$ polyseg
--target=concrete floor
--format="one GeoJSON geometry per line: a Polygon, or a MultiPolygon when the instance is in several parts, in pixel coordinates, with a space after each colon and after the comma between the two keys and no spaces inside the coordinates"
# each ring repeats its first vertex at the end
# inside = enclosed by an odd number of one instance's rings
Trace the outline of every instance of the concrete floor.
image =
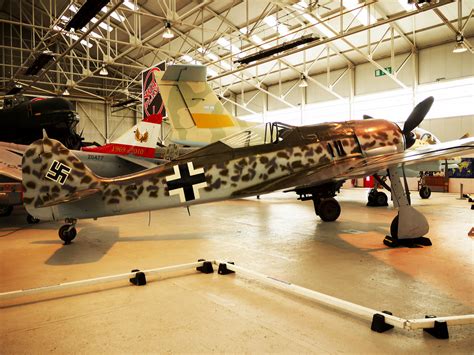
{"type": "MultiPolygon", "coordinates": [[[[365,208],[366,189],[346,189],[338,196],[343,211],[337,223],[325,223],[314,217],[312,202],[297,202],[294,195],[278,193],[262,196],[262,200],[246,199],[193,207],[189,218],[184,208],[152,212],[150,226],[148,213],[79,221],[77,239],[70,246],[63,246],[57,236],[58,223],[42,223],[32,226],[25,224],[23,211],[17,210],[13,216],[0,220],[0,292],[29,288],[126,272],[135,268],[146,269],[195,261],[199,258],[231,260],[242,266],[315,290],[375,309],[392,311],[396,315],[407,318],[422,318],[426,313],[442,316],[474,313],[473,240],[466,234],[474,224],[473,214],[467,202],[458,200],[457,195],[434,193],[430,200],[421,200],[415,195],[413,204],[428,217],[431,227],[432,247],[390,249],[381,244],[395,213],[392,208],[365,208]]],[[[222,276],[187,272],[164,277],[143,287],[128,286],[125,282],[25,297],[0,303],[0,353],[51,353],[242,352],[330,353],[471,352],[474,348],[473,326],[450,327],[450,340],[438,340],[420,331],[392,330],[381,334],[370,331],[369,322],[262,285],[255,281],[235,275],[222,276]]]]}

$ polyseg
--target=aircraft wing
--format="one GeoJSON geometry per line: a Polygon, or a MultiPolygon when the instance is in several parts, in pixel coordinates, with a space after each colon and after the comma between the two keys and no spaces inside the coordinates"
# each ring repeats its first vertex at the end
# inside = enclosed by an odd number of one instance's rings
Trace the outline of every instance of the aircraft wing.
{"type": "Polygon", "coordinates": [[[355,157],[349,158],[328,166],[321,167],[317,167],[311,170],[305,170],[298,173],[285,176],[271,183],[266,183],[237,191],[233,196],[238,197],[258,194],[262,194],[276,190],[284,189],[294,185],[298,188],[316,186],[326,183],[371,175],[387,168],[399,165],[409,165],[426,161],[444,159],[456,156],[474,154],[474,138],[469,138],[427,146],[426,148],[414,150],[407,150],[401,153],[375,157],[367,157],[362,159],[355,157]]]}
{"type": "Polygon", "coordinates": [[[374,174],[378,171],[397,165],[409,165],[421,162],[457,157],[463,155],[474,154],[474,138],[468,138],[431,145],[411,151],[408,150],[401,153],[371,158],[369,157],[361,160],[358,166],[353,167],[337,178],[345,179],[361,177],[374,174]]]}
{"type": "Polygon", "coordinates": [[[0,142],[0,174],[14,180],[22,181],[22,176],[21,167],[22,155],[24,151],[20,145],[6,143],[0,142]]]}

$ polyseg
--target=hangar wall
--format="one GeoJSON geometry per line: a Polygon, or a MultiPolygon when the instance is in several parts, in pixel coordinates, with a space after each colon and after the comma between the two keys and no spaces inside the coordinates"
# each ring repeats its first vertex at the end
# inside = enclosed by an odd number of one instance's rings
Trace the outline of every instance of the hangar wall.
{"type": "MultiPolygon", "coordinates": [[[[468,52],[461,54],[452,53],[453,42],[420,50],[416,59],[413,55],[406,63],[398,75],[398,79],[408,87],[412,88],[415,77],[418,85],[433,83],[443,83],[458,79],[474,76],[474,56],[468,52]],[[413,76],[415,64],[418,66],[417,76],[413,76]],[[414,59],[417,63],[413,63],[414,59]]],[[[365,63],[356,66],[354,70],[354,97],[400,89],[400,86],[387,76],[375,76],[375,67],[370,63],[365,63]]],[[[474,137],[474,115],[466,115],[443,118],[427,119],[421,127],[432,131],[442,140],[456,139],[466,133],[474,137]]],[[[232,99],[239,103],[246,103],[247,108],[259,114],[265,111],[265,121],[272,121],[272,111],[289,109],[289,106],[270,95],[255,90],[235,95],[232,99]]],[[[297,81],[286,81],[265,88],[273,95],[284,98],[287,102],[295,106],[300,106],[302,99],[302,89],[298,87],[297,81]]],[[[349,107],[341,112],[347,112],[347,116],[340,119],[347,119],[350,115],[349,104],[342,101],[338,102],[336,97],[308,79],[305,97],[306,104],[334,101],[334,105],[345,105],[349,107]]],[[[351,77],[348,70],[332,89],[344,98],[349,99],[351,90],[351,77]]],[[[342,75],[345,69],[332,70],[328,78],[327,73],[309,75],[323,85],[331,84],[342,75]]],[[[390,58],[381,59],[377,62],[384,67],[391,66],[398,68],[407,57],[409,53],[404,53],[394,57],[393,64],[390,58]]],[[[225,107],[238,116],[249,117],[249,112],[243,108],[227,103],[225,107]]],[[[302,123],[296,117],[294,124],[308,124],[313,123],[311,117],[302,115],[302,123]]],[[[412,106],[411,93],[403,98],[407,103],[407,110],[412,106]]],[[[397,121],[405,119],[405,115],[400,112],[401,117],[385,117],[397,121]]],[[[285,115],[278,114],[274,117],[279,120],[285,115]]],[[[359,115],[353,115],[352,119],[360,119],[359,115]]],[[[381,102],[381,106],[391,103],[381,102]]],[[[437,105],[443,105],[438,99],[437,105]]],[[[263,120],[263,117],[255,117],[259,120],[263,120]]],[[[474,93],[470,94],[474,101],[474,93]]],[[[423,98],[420,93],[419,101],[423,98]]],[[[432,109],[437,110],[436,105],[432,109]]]]}
{"type": "Polygon", "coordinates": [[[113,140],[118,137],[134,125],[141,117],[134,110],[128,109],[117,110],[117,108],[111,108],[110,105],[103,103],[81,102],[76,102],[76,110],[80,117],[80,122],[78,126],[78,132],[82,131],[86,141],[91,142],[95,142],[102,144],[113,140]]]}
{"type": "MultiPolygon", "coordinates": [[[[361,119],[361,112],[352,113],[348,104],[338,100],[335,96],[309,80],[305,94],[296,80],[273,84],[265,88],[270,94],[255,90],[231,95],[230,99],[259,114],[254,120],[264,121],[281,120],[285,114],[274,115],[273,111],[288,109],[288,105],[279,100],[280,97],[296,107],[300,107],[302,100],[307,104],[328,102],[342,110],[337,119],[343,120],[350,118],[361,119]]],[[[452,53],[453,42],[420,50],[418,56],[418,84],[438,83],[474,76],[474,55],[469,53],[457,54],[452,53]]],[[[84,130],[84,135],[87,141],[95,141],[101,144],[117,137],[134,125],[137,119],[141,119],[141,114],[129,109],[124,109],[116,112],[109,106],[99,103],[81,102],[76,104],[81,120],[78,131],[84,130]]],[[[375,68],[370,62],[355,66],[353,75],[354,93],[356,97],[400,89],[399,85],[386,76],[375,77],[375,68]]],[[[443,141],[455,139],[467,133],[474,137],[474,114],[444,118],[426,119],[421,126],[431,131],[443,141]]],[[[334,82],[342,75],[332,89],[344,98],[350,99],[351,87],[351,72],[344,68],[336,70],[332,70],[328,77],[327,73],[309,75],[324,85],[334,82]]],[[[413,86],[414,56],[407,61],[397,78],[410,88],[413,86]]],[[[249,112],[241,107],[225,101],[226,108],[235,116],[248,117],[249,112]]],[[[319,122],[310,115],[302,114],[295,118],[293,124],[309,124],[319,122]]],[[[397,69],[409,54],[405,53],[394,57],[393,67],[397,69]]],[[[411,109],[412,101],[410,94],[399,99],[407,101],[407,110],[411,109]]],[[[392,65],[390,57],[378,61],[383,67],[392,65]]],[[[407,115],[397,112],[397,117],[385,117],[397,121],[403,120],[407,115]]],[[[385,99],[380,99],[380,106],[388,105],[385,99]]],[[[330,106],[325,110],[331,112],[330,106]]]]}

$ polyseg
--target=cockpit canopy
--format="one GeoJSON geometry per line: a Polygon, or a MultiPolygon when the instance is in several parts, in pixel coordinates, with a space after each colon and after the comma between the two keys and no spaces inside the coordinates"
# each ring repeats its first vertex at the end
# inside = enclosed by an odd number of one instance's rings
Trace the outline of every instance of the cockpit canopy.
{"type": "Polygon", "coordinates": [[[247,128],[246,129],[226,137],[219,141],[232,148],[240,148],[268,144],[275,144],[281,142],[290,135],[291,132],[295,130],[295,127],[278,122],[271,123],[267,123],[247,128]]]}

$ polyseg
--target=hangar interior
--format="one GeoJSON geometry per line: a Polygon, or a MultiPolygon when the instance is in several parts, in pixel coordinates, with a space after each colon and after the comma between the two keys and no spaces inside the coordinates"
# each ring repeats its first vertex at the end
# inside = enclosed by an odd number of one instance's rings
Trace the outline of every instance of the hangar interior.
{"type": "MultiPolygon", "coordinates": [[[[207,67],[207,80],[229,113],[243,120],[265,123],[277,121],[296,126],[361,119],[365,114],[403,124],[416,104],[431,95],[436,101],[421,126],[444,142],[474,135],[474,1],[468,0],[407,1],[403,0],[125,0],[97,1],[97,10],[79,31],[70,24],[88,0],[0,1],[0,96],[22,93],[23,97],[63,97],[71,101],[80,118],[77,129],[87,142],[111,143],[143,118],[142,72],[156,65],[192,64],[207,67]],[[267,50],[295,42],[290,48],[265,56],[267,50]]],[[[390,201],[388,208],[367,209],[367,189],[343,188],[338,196],[343,211],[337,222],[326,223],[315,218],[311,202],[297,202],[293,195],[278,192],[257,198],[246,198],[199,206],[80,221],[78,236],[72,245],[63,245],[57,237],[58,221],[26,225],[22,208],[16,209],[8,219],[0,218],[0,292],[32,288],[130,271],[190,262],[205,258],[229,260],[282,280],[366,306],[407,317],[442,316],[474,313],[473,244],[467,233],[473,228],[472,214],[466,201],[458,198],[461,184],[464,193],[474,193],[474,178],[468,177],[449,180],[449,193],[435,193],[426,201],[413,194],[413,203],[430,221],[431,247],[390,249],[381,244],[395,212],[390,201]]],[[[379,334],[372,331],[365,321],[235,275],[226,276],[177,273],[141,288],[124,287],[122,283],[9,300],[0,304],[0,344],[6,353],[33,352],[258,352],[451,352],[469,353],[473,349],[472,325],[450,328],[450,341],[432,338],[425,332],[395,330],[379,334]]],[[[166,116],[160,128],[160,143],[167,144],[171,128],[166,116]]],[[[417,178],[407,178],[411,189],[417,190],[417,178]]]]}

